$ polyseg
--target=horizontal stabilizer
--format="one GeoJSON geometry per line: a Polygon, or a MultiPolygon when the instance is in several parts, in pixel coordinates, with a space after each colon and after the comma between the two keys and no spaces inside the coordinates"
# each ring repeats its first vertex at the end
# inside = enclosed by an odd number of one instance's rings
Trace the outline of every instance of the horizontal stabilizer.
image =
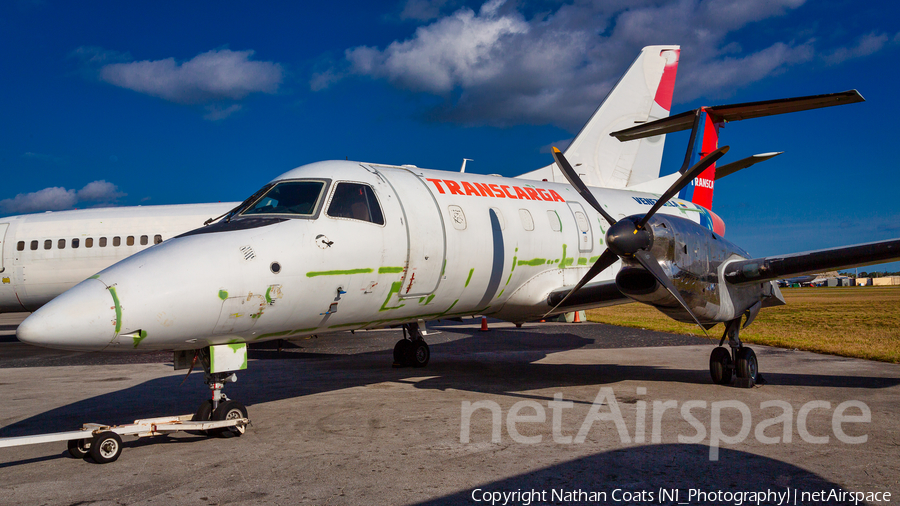
{"type": "Polygon", "coordinates": [[[717,180],[761,162],[768,160],[783,153],[784,152],[770,152],[772,153],[757,154],[722,166],[715,169],[715,180],[717,180]]]}
{"type": "MultiPolygon", "coordinates": [[[[865,101],[856,89],[844,92],[829,94],[728,105],[706,107],[700,108],[710,116],[714,123],[721,123],[808,110],[865,101]]],[[[693,127],[696,114],[695,110],[610,133],[620,141],[635,140],[685,130],[693,127]]]]}
{"type": "Polygon", "coordinates": [[[724,273],[726,281],[733,284],[754,283],[791,277],[803,274],[856,267],[891,261],[900,259],[900,238],[885,241],[800,253],[736,261],[727,264],[724,273]]]}

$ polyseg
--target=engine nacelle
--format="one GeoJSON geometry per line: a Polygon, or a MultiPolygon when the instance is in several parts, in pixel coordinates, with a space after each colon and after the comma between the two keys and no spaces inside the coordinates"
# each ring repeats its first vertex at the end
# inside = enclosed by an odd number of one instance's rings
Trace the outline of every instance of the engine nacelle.
{"type": "MultiPolygon", "coordinates": [[[[730,321],[749,311],[754,314],[759,307],[784,303],[777,285],[773,282],[765,282],[748,286],[737,286],[728,284],[724,278],[724,265],[731,261],[750,258],[748,253],[714,232],[687,219],[666,215],[654,215],[646,226],[651,238],[649,251],[659,262],[691,310],[704,325],[730,321]]],[[[690,323],[695,322],[673,296],[645,269],[634,259],[623,257],[623,266],[616,277],[616,285],[623,294],[636,301],[652,305],[673,319],[690,323]]]]}

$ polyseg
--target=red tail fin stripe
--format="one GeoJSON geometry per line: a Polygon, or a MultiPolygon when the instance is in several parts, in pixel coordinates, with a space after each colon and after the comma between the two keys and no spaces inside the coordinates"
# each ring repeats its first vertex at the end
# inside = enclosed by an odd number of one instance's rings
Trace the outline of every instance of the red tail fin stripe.
{"type": "Polygon", "coordinates": [[[666,110],[670,112],[673,95],[674,86],[676,78],[678,63],[680,55],[680,50],[668,50],[660,52],[661,55],[670,51],[674,53],[675,58],[666,64],[654,100],[656,103],[666,110]]]}

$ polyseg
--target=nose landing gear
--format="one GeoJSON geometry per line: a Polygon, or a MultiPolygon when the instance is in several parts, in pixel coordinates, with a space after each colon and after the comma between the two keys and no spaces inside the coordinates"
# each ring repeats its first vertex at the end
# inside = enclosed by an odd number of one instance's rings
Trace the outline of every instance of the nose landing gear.
{"type": "MultiPolygon", "coordinates": [[[[240,364],[240,369],[246,368],[246,344],[242,347],[227,346],[213,346],[197,351],[194,361],[199,361],[205,373],[205,381],[211,392],[211,398],[202,403],[191,420],[200,422],[213,421],[234,420],[248,417],[246,407],[240,403],[230,399],[224,394],[223,389],[227,383],[233,383],[237,381],[237,377],[235,373],[229,370],[229,363],[223,364],[221,358],[215,358],[222,355],[222,351],[216,348],[227,348],[231,354],[243,354],[244,359],[234,362],[231,356],[227,355],[233,368],[235,363],[240,364]]],[[[236,425],[227,427],[210,429],[207,434],[211,436],[224,437],[239,437],[246,431],[246,425],[236,425]]]]}

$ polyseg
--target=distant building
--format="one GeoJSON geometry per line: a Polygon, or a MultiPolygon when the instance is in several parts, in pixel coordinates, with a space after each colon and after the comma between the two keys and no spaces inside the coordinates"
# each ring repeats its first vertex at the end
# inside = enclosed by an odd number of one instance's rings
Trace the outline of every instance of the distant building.
{"type": "Polygon", "coordinates": [[[900,276],[885,276],[887,277],[872,278],[872,286],[883,286],[900,285],[900,276]]]}
{"type": "Polygon", "coordinates": [[[872,286],[872,278],[856,278],[856,286],[872,286]]]}

